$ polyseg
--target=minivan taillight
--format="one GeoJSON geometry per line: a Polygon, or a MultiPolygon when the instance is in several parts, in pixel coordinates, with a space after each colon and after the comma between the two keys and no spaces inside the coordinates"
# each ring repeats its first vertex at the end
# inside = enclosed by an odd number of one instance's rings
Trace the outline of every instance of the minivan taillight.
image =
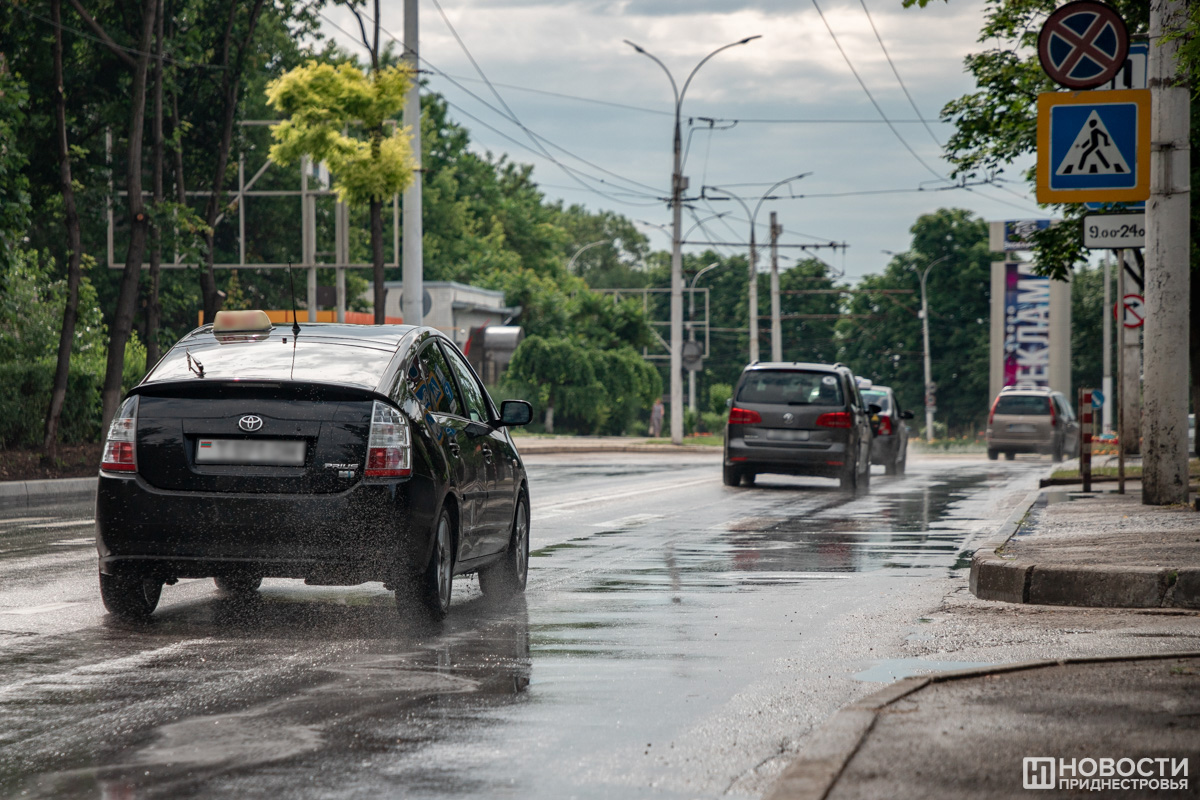
{"type": "Polygon", "coordinates": [[[731,407],[727,424],[754,424],[762,422],[761,415],[756,411],[735,407],[731,407]]]}
{"type": "Polygon", "coordinates": [[[1050,425],[1052,429],[1055,425],[1056,421],[1056,412],[1054,403],[1053,398],[1049,397],[1047,399],[1049,407],[1050,425]]]}
{"type": "Polygon", "coordinates": [[[104,471],[123,472],[137,472],[136,447],[136,439],[138,396],[135,395],[126,399],[117,412],[111,423],[105,440],[100,468],[104,471]]]}
{"type": "Polygon", "coordinates": [[[999,400],[999,395],[994,400],[989,413],[988,422],[988,426],[991,427],[993,423],[994,417],[999,400]]]}
{"type": "Polygon", "coordinates": [[[374,401],[371,426],[369,431],[367,458],[363,476],[370,477],[405,477],[411,475],[411,444],[408,422],[398,410],[379,401],[374,401]]]}
{"type": "Polygon", "coordinates": [[[850,412],[841,411],[839,412],[829,412],[821,414],[816,420],[816,425],[821,427],[836,428],[852,428],[852,418],[850,412]]]}
{"type": "Polygon", "coordinates": [[[880,416],[878,431],[879,435],[893,435],[893,428],[891,419],[887,416],[880,416]]]}

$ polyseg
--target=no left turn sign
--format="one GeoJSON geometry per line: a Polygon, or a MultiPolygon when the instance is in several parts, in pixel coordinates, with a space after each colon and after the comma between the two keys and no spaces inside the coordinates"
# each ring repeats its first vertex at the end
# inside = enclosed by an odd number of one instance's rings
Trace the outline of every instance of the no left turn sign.
{"type": "Polygon", "coordinates": [[[1113,309],[1114,319],[1121,322],[1125,328],[1132,329],[1143,327],[1145,318],[1144,299],[1140,294],[1129,293],[1124,296],[1124,320],[1118,318],[1118,304],[1114,304],[1113,309]]]}

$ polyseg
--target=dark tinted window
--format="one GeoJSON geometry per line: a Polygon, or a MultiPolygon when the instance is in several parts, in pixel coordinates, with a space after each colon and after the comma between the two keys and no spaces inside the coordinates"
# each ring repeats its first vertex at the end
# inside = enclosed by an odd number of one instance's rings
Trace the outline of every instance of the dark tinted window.
{"type": "Polygon", "coordinates": [[[1020,415],[1050,415],[1050,397],[1040,395],[1016,395],[1014,396],[1002,396],[998,399],[995,409],[995,414],[1020,415]]]}
{"type": "Polygon", "coordinates": [[[863,390],[862,394],[865,404],[875,404],[879,406],[882,412],[886,413],[890,411],[890,402],[887,393],[873,390],[863,390]]]}
{"type": "Polygon", "coordinates": [[[844,405],[842,389],[836,374],[798,370],[754,370],[745,375],[743,384],[739,390],[737,400],[746,403],[802,405],[822,405],[839,406],[844,405]]]}
{"type": "Polygon", "coordinates": [[[467,411],[467,415],[471,420],[479,422],[489,422],[489,416],[482,389],[464,360],[460,357],[453,347],[448,347],[443,345],[446,357],[457,378],[459,386],[462,392],[462,398],[467,411]]]}
{"type": "Polygon", "coordinates": [[[413,382],[414,394],[427,412],[462,416],[462,408],[459,401],[457,388],[451,376],[450,370],[442,354],[435,344],[431,343],[419,355],[414,369],[410,370],[410,378],[413,382]]]}

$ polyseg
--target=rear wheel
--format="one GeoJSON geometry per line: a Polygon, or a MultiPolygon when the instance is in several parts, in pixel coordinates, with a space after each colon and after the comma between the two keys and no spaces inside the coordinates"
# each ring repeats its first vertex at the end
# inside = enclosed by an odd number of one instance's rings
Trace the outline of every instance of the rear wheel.
{"type": "Polygon", "coordinates": [[[99,579],[101,595],[105,608],[114,615],[125,620],[146,620],[151,616],[159,601],[163,584],[161,580],[137,576],[133,577],[120,577],[99,573],[99,579]]]}
{"type": "Polygon", "coordinates": [[[242,596],[252,595],[258,590],[262,582],[261,576],[245,575],[228,575],[214,577],[214,581],[218,589],[228,594],[242,596]]]}
{"type": "Polygon", "coordinates": [[[1009,451],[1004,452],[1005,459],[1011,461],[1015,459],[1015,452],[1009,451]]]}
{"type": "Polygon", "coordinates": [[[1060,439],[1053,447],[1051,455],[1052,461],[1056,463],[1061,462],[1064,458],[1063,448],[1064,442],[1060,439]]]}
{"type": "Polygon", "coordinates": [[[420,581],[420,600],[432,619],[437,620],[443,619],[449,610],[452,591],[453,569],[453,525],[449,510],[443,507],[435,525],[433,550],[428,564],[420,581]]]}
{"type": "Polygon", "coordinates": [[[856,463],[851,463],[845,466],[839,477],[839,488],[844,491],[856,491],[858,486],[858,471],[856,463]]]}
{"type": "Polygon", "coordinates": [[[480,588],[484,595],[490,598],[504,599],[524,591],[527,583],[529,552],[529,515],[527,501],[523,493],[518,499],[509,545],[505,554],[501,561],[480,571],[479,576],[480,588]]]}
{"type": "Polygon", "coordinates": [[[989,460],[997,460],[999,453],[996,449],[989,448],[987,451],[987,456],[989,460]]]}
{"type": "Polygon", "coordinates": [[[871,472],[871,468],[869,460],[864,464],[864,468],[862,475],[858,478],[857,493],[860,494],[867,494],[870,488],[871,472]]]}
{"type": "Polygon", "coordinates": [[[740,468],[734,466],[726,465],[723,468],[723,481],[726,486],[736,487],[741,483],[742,473],[740,468]]]}
{"type": "Polygon", "coordinates": [[[906,445],[901,452],[896,464],[896,470],[895,474],[904,475],[906,471],[907,454],[906,445]]]}
{"type": "Polygon", "coordinates": [[[755,484],[757,477],[757,473],[749,471],[743,474],[743,482],[748,486],[752,486],[755,484]]]}

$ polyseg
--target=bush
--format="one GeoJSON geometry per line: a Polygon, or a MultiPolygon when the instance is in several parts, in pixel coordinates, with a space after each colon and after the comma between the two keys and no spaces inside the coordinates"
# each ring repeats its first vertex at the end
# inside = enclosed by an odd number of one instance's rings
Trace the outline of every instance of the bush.
{"type": "Polygon", "coordinates": [[[704,430],[709,433],[716,435],[723,435],[726,422],[728,417],[727,413],[707,412],[703,412],[701,415],[704,430]]]}
{"type": "Polygon", "coordinates": [[[728,414],[727,401],[731,398],[733,388],[730,384],[720,383],[715,383],[709,386],[709,404],[711,412],[724,416],[728,414]]]}
{"type": "MultiPolygon", "coordinates": [[[[41,447],[46,413],[48,409],[55,368],[52,361],[32,364],[10,363],[0,365],[0,446],[7,447],[41,447]]],[[[84,366],[73,366],[69,372],[67,393],[59,431],[59,440],[65,442],[97,441],[100,435],[101,419],[100,389],[103,381],[103,372],[84,366]]]]}

